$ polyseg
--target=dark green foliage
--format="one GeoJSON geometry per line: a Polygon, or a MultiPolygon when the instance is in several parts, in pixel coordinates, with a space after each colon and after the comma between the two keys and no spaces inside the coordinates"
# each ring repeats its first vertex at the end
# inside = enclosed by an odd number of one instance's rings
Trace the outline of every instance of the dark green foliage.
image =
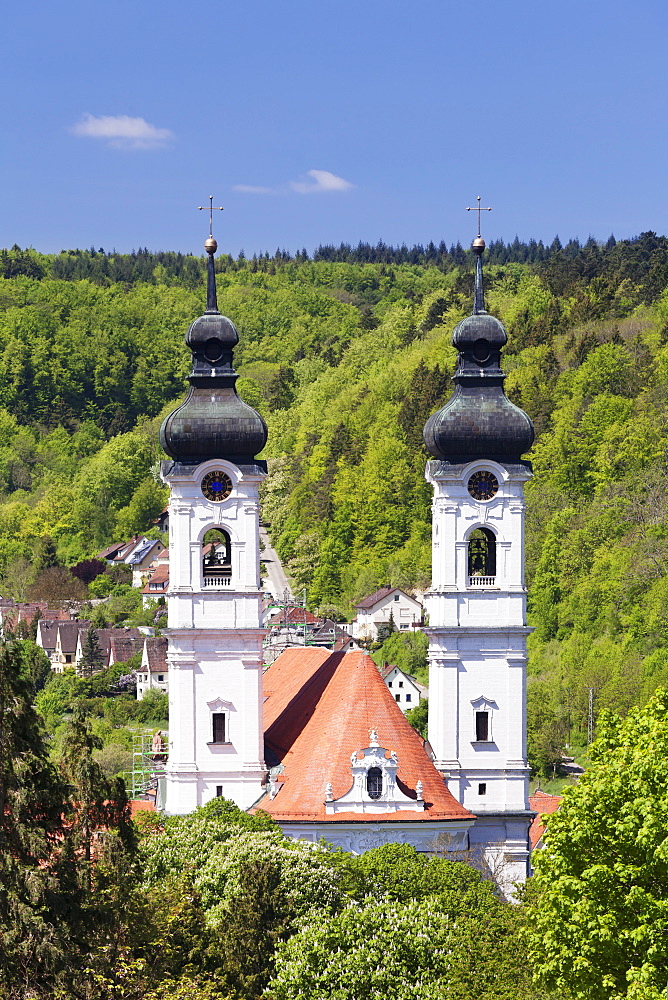
{"type": "Polygon", "coordinates": [[[99,644],[98,633],[92,625],[87,631],[82,647],[82,655],[78,665],[78,669],[82,677],[88,678],[103,668],[103,654],[99,644]]]}
{"type": "Polygon", "coordinates": [[[414,372],[397,417],[399,425],[403,431],[409,448],[416,453],[423,453],[424,445],[422,434],[426,420],[438,407],[446,395],[450,380],[450,374],[442,371],[437,365],[433,370],[428,368],[421,360],[414,372]]]}
{"type": "Polygon", "coordinates": [[[291,908],[281,886],[280,869],[269,861],[244,863],[241,870],[242,890],[235,898],[219,937],[212,942],[211,950],[215,965],[231,988],[247,1000],[260,1000],[273,968],[272,958],[280,941],[288,937],[291,921],[291,908]]]}

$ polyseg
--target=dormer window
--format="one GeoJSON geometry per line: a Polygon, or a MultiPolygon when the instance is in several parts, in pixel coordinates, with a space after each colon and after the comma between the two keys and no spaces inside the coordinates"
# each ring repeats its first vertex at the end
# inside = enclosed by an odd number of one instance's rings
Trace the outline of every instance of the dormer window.
{"type": "Polygon", "coordinates": [[[414,794],[404,791],[397,782],[399,763],[396,752],[381,746],[376,729],[370,732],[370,746],[351,752],[351,785],[345,793],[334,799],[331,782],[326,782],[324,803],[326,815],[347,812],[378,814],[408,810],[412,812],[422,812],[425,808],[421,782],[417,780],[414,794]]]}
{"type": "Polygon", "coordinates": [[[377,799],[381,797],[382,793],[383,779],[382,770],[378,767],[371,767],[367,772],[367,777],[366,782],[368,795],[372,799],[377,799]]]}

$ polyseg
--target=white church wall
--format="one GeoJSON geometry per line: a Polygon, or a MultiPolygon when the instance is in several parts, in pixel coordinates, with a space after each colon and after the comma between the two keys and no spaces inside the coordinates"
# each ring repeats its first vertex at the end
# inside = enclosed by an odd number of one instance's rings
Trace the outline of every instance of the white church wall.
{"type": "Polygon", "coordinates": [[[491,461],[478,461],[457,467],[438,462],[428,462],[427,476],[434,489],[433,516],[433,580],[431,590],[425,594],[425,607],[429,615],[430,663],[429,741],[451,793],[479,817],[471,835],[474,841],[512,845],[501,853],[513,855],[513,861],[503,861],[519,877],[526,878],[527,834],[529,821],[525,702],[526,638],[530,631],[526,626],[526,596],[524,583],[523,486],[531,474],[522,466],[506,467],[491,461]],[[497,568],[493,576],[469,575],[469,542],[477,527],[493,533],[497,568]],[[498,491],[487,501],[474,500],[468,490],[468,480],[476,471],[488,471],[498,480],[498,491]],[[476,729],[476,711],[482,714],[489,730],[482,740],[476,729]],[[495,816],[496,828],[486,820],[495,816]]]}
{"type": "Polygon", "coordinates": [[[218,795],[234,800],[241,808],[249,808],[261,794],[266,771],[263,760],[262,713],[262,642],[267,630],[261,628],[262,602],[259,573],[259,510],[258,489],[262,474],[244,474],[230,462],[212,460],[190,470],[169,471],[165,477],[171,488],[170,515],[170,582],[168,594],[168,649],[170,708],[170,748],[166,774],[166,812],[184,814],[218,795]],[[226,531],[231,541],[232,574],[208,586],[202,570],[202,540],[212,527],[226,531]],[[206,499],[201,490],[201,481],[210,470],[227,473],[234,486],[229,496],[220,504],[206,499]],[[214,715],[224,717],[224,739],[214,740],[214,715]]]}
{"type": "Polygon", "coordinates": [[[323,839],[334,848],[338,848],[357,855],[389,843],[408,843],[421,853],[434,854],[453,852],[461,853],[468,851],[468,834],[472,824],[471,820],[453,821],[422,821],[362,822],[319,822],[303,823],[281,822],[280,826],[284,834],[294,839],[315,843],[323,839]]]}

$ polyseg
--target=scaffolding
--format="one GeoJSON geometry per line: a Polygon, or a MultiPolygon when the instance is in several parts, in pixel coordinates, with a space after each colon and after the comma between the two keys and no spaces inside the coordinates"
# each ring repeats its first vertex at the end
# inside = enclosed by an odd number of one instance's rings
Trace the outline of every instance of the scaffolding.
{"type": "Polygon", "coordinates": [[[307,619],[307,590],[303,590],[301,600],[297,598],[291,598],[289,591],[285,589],[282,600],[273,601],[271,605],[282,613],[282,621],[275,623],[275,627],[283,630],[283,635],[267,636],[264,643],[265,647],[270,647],[277,655],[285,648],[297,645],[311,645],[307,619]]]}
{"type": "Polygon", "coordinates": [[[154,734],[144,733],[133,736],[132,765],[132,770],[124,772],[123,777],[130,800],[149,796],[153,791],[157,792],[159,779],[164,777],[167,760],[167,742],[164,733],[154,734]],[[160,742],[158,747],[158,737],[160,742]]]}

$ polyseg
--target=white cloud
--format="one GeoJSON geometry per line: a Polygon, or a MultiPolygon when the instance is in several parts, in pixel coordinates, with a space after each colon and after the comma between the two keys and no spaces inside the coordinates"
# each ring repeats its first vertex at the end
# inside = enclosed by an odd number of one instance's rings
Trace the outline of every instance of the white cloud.
{"type": "Polygon", "coordinates": [[[73,126],[71,130],[76,136],[88,137],[105,141],[110,145],[118,148],[135,149],[156,149],[175,137],[170,130],[152,125],[140,117],[131,117],[126,115],[106,116],[96,116],[85,113],[80,121],[73,126]]]}
{"type": "Polygon", "coordinates": [[[251,194],[260,194],[262,195],[275,193],[273,189],[266,187],[241,184],[233,185],[233,190],[237,192],[251,194]]]}
{"type": "Polygon", "coordinates": [[[307,176],[312,180],[295,181],[291,182],[290,187],[297,193],[304,194],[339,191],[346,191],[352,189],[354,185],[342,178],[328,171],[312,169],[307,172],[307,176]]]}

